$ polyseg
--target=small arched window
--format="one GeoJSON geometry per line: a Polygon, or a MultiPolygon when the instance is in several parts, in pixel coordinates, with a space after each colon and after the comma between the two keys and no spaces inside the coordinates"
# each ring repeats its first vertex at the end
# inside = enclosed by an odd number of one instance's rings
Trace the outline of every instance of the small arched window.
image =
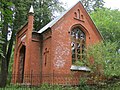
{"type": "Polygon", "coordinates": [[[74,15],[75,13],[75,18],[77,18],[77,13],[75,11],[74,15]]]}
{"type": "Polygon", "coordinates": [[[80,19],[80,10],[78,8],[78,15],[77,19],[80,19]]]}
{"type": "Polygon", "coordinates": [[[73,64],[78,60],[82,60],[84,56],[85,45],[86,37],[84,32],[78,27],[76,28],[74,28],[71,32],[71,36],[72,42],[71,43],[72,57],[72,64],[73,64]]]}

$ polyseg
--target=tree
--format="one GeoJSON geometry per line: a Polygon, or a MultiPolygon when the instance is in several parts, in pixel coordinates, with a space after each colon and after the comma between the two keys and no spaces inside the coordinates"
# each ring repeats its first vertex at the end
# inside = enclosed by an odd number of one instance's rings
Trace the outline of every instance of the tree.
{"type": "Polygon", "coordinates": [[[28,12],[28,9],[29,11],[30,5],[31,5],[33,0],[11,0],[14,5],[13,7],[14,11],[14,17],[13,26],[13,30],[17,30],[16,31],[25,23],[26,23],[27,19],[28,14],[27,16],[28,12]]]}
{"type": "MultiPolygon", "coordinates": [[[[120,21],[119,23],[120,17],[120,11],[116,10],[112,10],[107,8],[100,8],[102,9],[97,9],[97,10],[92,12],[91,15],[92,18],[102,35],[104,39],[103,43],[102,43],[92,46],[91,47],[88,51],[88,56],[90,56],[86,59],[90,58],[91,55],[93,55],[95,63],[95,65],[96,65],[100,64],[103,69],[104,75],[108,77],[120,76],[120,72],[119,71],[120,67],[119,65],[120,59],[119,61],[120,55],[118,52],[119,47],[120,49],[119,45],[120,47],[120,21]]],[[[92,66],[95,67],[96,67],[97,66],[92,66]]],[[[93,68],[95,69],[97,68],[93,68]]]]}
{"type": "Polygon", "coordinates": [[[39,9],[35,9],[35,24],[34,28],[37,30],[38,30],[48,23],[50,21],[55,17],[54,14],[54,12],[60,12],[64,10],[65,9],[61,6],[62,4],[63,3],[59,2],[59,0],[41,0],[34,2],[34,7],[39,9]]]}
{"type": "Polygon", "coordinates": [[[96,8],[102,8],[104,5],[104,1],[102,0],[81,0],[81,4],[82,3],[84,7],[88,12],[95,11],[98,9],[96,8]]]}
{"type": "Polygon", "coordinates": [[[13,0],[14,6],[15,4],[14,10],[15,8],[15,14],[14,18],[15,16],[14,25],[14,29],[17,29],[21,26],[27,21],[27,17],[28,11],[30,7],[30,5],[33,5],[34,6],[34,10],[35,14],[34,17],[35,15],[34,28],[35,30],[39,30],[41,28],[49,22],[54,18],[54,12],[57,12],[55,11],[60,12],[64,10],[63,6],[62,8],[62,3],[58,0],[33,0],[35,1],[31,0],[13,0]]]}
{"type": "Polygon", "coordinates": [[[7,56],[8,52],[9,48],[8,50],[8,44],[9,44],[7,39],[7,35],[9,27],[12,23],[12,15],[13,13],[11,9],[12,3],[6,0],[2,0],[1,2],[0,0],[0,8],[1,18],[0,16],[1,20],[0,32],[1,30],[0,34],[1,32],[1,39],[5,38],[4,39],[4,42],[0,44],[1,46],[2,55],[0,59],[1,59],[1,71],[0,78],[1,76],[0,81],[0,87],[4,87],[6,85],[7,77],[7,73],[8,67],[7,69],[8,62],[7,57],[8,59],[8,54],[7,56]]]}
{"type": "Polygon", "coordinates": [[[104,8],[102,9],[97,9],[97,11],[91,13],[91,16],[96,25],[103,36],[104,40],[107,41],[113,42],[117,42],[120,47],[120,11],[116,10],[106,9],[108,8],[104,8]]]}

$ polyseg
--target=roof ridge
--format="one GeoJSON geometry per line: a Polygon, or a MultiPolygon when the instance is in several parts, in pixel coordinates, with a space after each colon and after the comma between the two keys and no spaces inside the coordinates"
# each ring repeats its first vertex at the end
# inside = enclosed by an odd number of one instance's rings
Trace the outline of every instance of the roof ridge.
{"type": "Polygon", "coordinates": [[[38,31],[38,33],[42,33],[43,32],[47,29],[50,28],[56,23],[68,12],[77,4],[81,1],[79,0],[77,1],[79,2],[77,2],[64,12],[60,15],[56,17],[56,18],[51,21],[41,29],[38,31]]]}

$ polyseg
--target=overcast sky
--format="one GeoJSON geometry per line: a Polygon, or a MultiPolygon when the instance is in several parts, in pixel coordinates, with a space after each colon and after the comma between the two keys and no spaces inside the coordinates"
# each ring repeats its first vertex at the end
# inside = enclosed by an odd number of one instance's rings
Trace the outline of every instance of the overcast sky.
{"type": "MultiPolygon", "coordinates": [[[[119,9],[120,11],[120,0],[104,0],[105,2],[105,7],[107,7],[113,9],[119,9]]],[[[64,7],[68,8],[75,4],[75,3],[79,1],[80,0],[60,0],[64,3],[66,3],[66,6],[64,7]]]]}

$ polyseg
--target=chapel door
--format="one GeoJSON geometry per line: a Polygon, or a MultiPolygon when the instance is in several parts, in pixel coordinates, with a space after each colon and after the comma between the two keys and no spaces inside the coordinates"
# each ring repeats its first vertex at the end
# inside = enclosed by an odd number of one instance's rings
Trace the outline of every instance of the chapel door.
{"type": "Polygon", "coordinates": [[[23,83],[24,75],[24,69],[25,61],[25,57],[26,47],[24,46],[23,45],[20,51],[19,64],[19,68],[18,72],[19,70],[19,76],[18,74],[19,78],[18,76],[19,80],[19,83],[23,83]]]}

